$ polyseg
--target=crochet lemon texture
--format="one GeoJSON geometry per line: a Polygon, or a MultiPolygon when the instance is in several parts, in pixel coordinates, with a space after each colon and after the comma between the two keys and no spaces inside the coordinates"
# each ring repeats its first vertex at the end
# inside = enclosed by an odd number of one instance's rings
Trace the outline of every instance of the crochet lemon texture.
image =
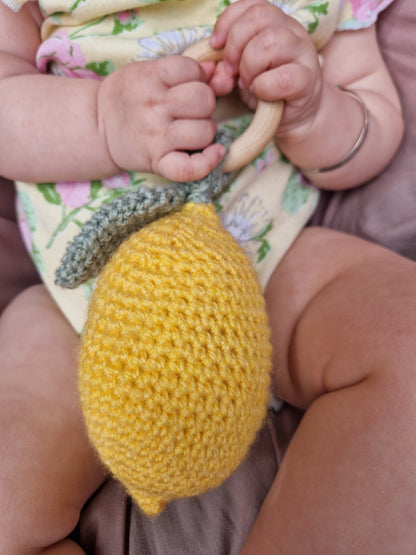
{"type": "MultiPolygon", "coordinates": [[[[244,459],[264,420],[269,396],[269,377],[271,365],[271,350],[265,304],[255,271],[243,250],[223,227],[211,202],[227,185],[232,177],[218,168],[200,182],[171,184],[151,189],[141,187],[97,211],[69,246],[56,275],[57,283],[71,288],[99,274],[82,338],[79,362],[79,386],[83,413],[90,439],[102,461],[147,514],[156,515],[172,499],[199,494],[222,483],[244,459]]],[[[231,142],[231,137],[219,136],[225,146],[231,142]]]]}
{"type": "Polygon", "coordinates": [[[195,495],[220,484],[244,459],[264,418],[269,392],[270,348],[268,327],[263,298],[254,272],[246,255],[223,228],[211,205],[187,204],[180,212],[164,217],[139,231],[122,244],[107,266],[98,282],[85,333],[80,361],[79,380],[83,409],[89,435],[104,462],[147,514],[156,514],[173,498],[195,495]]]}

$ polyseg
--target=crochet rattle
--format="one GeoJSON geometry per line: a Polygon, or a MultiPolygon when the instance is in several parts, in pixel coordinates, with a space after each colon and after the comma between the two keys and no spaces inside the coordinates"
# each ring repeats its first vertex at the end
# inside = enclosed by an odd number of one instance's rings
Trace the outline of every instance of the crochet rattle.
{"type": "MultiPolygon", "coordinates": [[[[156,515],[171,499],[196,495],[217,486],[229,476],[244,459],[264,420],[268,401],[271,358],[268,323],[263,296],[251,263],[242,249],[222,226],[212,203],[230,181],[230,171],[242,166],[262,150],[277,127],[282,106],[260,103],[251,125],[243,136],[230,146],[231,139],[223,134],[217,137],[229,150],[226,160],[204,180],[190,183],[175,183],[150,189],[142,188],[100,208],[67,249],[57,273],[57,283],[70,288],[99,274],[83,335],[79,364],[79,386],[84,417],[90,439],[103,462],[147,514],[156,515]]],[[[207,41],[184,53],[200,61],[220,58],[222,53],[209,49],[207,41]]]]}

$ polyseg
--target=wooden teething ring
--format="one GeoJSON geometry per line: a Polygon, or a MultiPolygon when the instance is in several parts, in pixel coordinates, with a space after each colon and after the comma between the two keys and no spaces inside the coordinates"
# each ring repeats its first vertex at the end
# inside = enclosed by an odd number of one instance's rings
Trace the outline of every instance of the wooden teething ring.
{"type": "MultiPolygon", "coordinates": [[[[273,137],[281,118],[283,110],[283,101],[273,102],[259,101],[251,123],[245,132],[233,142],[223,162],[222,169],[225,172],[230,172],[238,169],[251,162],[266,146],[273,137]]],[[[182,54],[199,62],[210,61],[217,62],[223,60],[223,49],[216,50],[211,47],[208,38],[195,43],[182,54]]]]}

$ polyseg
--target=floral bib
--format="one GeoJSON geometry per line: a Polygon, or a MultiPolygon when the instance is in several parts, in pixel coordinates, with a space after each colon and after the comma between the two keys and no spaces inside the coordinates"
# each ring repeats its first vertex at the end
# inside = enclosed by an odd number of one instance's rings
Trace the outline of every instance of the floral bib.
{"type": "MultiPolygon", "coordinates": [[[[37,64],[40,71],[70,78],[90,78],[100,80],[127,63],[181,53],[192,44],[209,35],[218,16],[231,0],[40,0],[39,5],[45,17],[42,27],[42,43],[37,54],[37,64]]],[[[310,217],[317,203],[318,191],[304,180],[300,173],[278,152],[273,144],[269,144],[261,154],[241,171],[218,200],[216,206],[224,225],[244,247],[264,287],[281,258],[310,217]]],[[[54,284],[55,273],[66,247],[83,225],[100,206],[139,187],[158,185],[166,181],[155,175],[127,172],[109,179],[86,182],[37,183],[17,183],[19,219],[26,245],[47,287],[77,332],[82,331],[94,282],[90,281],[74,290],[66,290],[54,284]]],[[[317,49],[321,48],[336,31],[359,29],[373,24],[378,15],[392,0],[272,0],[274,4],[299,21],[309,32],[317,49]]],[[[245,130],[251,118],[247,115],[230,119],[227,110],[221,125],[237,137],[245,130]]],[[[2,0],[15,11],[28,0],[2,0]]]]}

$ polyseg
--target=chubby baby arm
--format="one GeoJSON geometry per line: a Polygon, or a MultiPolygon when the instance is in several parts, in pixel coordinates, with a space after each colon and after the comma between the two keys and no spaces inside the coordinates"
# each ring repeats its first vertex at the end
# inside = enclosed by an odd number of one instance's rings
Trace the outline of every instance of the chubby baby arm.
{"type": "Polygon", "coordinates": [[[354,187],[375,175],[389,162],[399,145],[403,130],[403,125],[397,93],[381,56],[374,27],[362,31],[336,32],[321,52],[319,58],[311,39],[301,25],[265,0],[240,0],[226,9],[215,26],[211,44],[214,48],[224,48],[224,62],[210,83],[216,92],[228,90],[234,81],[239,85],[243,99],[253,108],[255,104],[255,97],[271,101],[284,99],[285,109],[275,139],[280,150],[314,182],[322,188],[339,189],[354,187]],[[359,151],[349,162],[338,169],[328,172],[311,172],[304,168],[323,168],[338,164],[350,151],[364,125],[363,108],[354,96],[340,89],[340,86],[355,91],[366,105],[369,115],[369,129],[366,139],[359,151]]]}
{"type": "Polygon", "coordinates": [[[101,82],[91,79],[73,79],[41,74],[36,67],[35,56],[40,43],[40,26],[42,18],[35,4],[28,3],[18,13],[14,13],[0,2],[0,124],[3,131],[0,137],[0,174],[11,179],[33,182],[46,181],[88,180],[108,177],[124,170],[155,172],[173,180],[187,180],[200,178],[207,174],[217,165],[224,153],[222,145],[210,145],[215,133],[215,123],[210,119],[215,107],[215,96],[207,84],[204,71],[195,61],[176,56],[166,61],[136,62],[119,70],[101,82]],[[190,155],[182,150],[201,151],[190,155]]]}
{"type": "Polygon", "coordinates": [[[0,124],[2,131],[0,138],[0,174],[11,179],[27,181],[43,181],[89,179],[98,169],[102,177],[115,173],[116,169],[107,152],[104,137],[100,135],[96,121],[96,101],[100,85],[98,81],[63,78],[41,74],[36,67],[36,53],[41,41],[40,36],[41,15],[36,3],[29,2],[16,14],[0,2],[0,124]]]}

